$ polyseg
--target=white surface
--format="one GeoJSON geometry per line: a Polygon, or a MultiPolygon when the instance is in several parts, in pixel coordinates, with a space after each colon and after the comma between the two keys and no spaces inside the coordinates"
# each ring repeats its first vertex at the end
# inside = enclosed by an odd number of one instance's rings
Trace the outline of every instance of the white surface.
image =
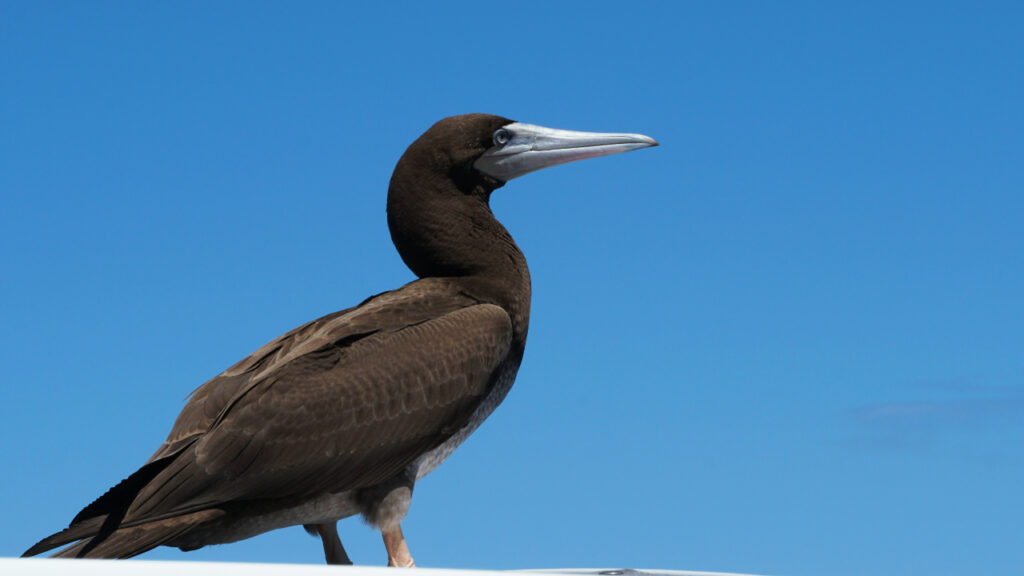
{"type": "MultiPolygon", "coordinates": [[[[382,567],[247,563],[191,562],[97,560],[87,559],[82,560],[35,558],[0,558],[0,574],[7,576],[34,575],[113,576],[128,575],[159,576],[181,576],[184,572],[190,576],[325,576],[329,574],[349,576],[394,576],[403,569],[382,567]]],[[[526,570],[513,572],[415,568],[415,576],[509,576],[513,574],[576,576],[740,576],[735,574],[665,570],[593,569],[526,570]]]]}

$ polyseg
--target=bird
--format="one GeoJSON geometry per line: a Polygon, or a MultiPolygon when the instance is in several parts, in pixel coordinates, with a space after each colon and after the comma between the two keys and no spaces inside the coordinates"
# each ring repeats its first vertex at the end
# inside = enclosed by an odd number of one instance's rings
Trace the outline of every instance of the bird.
{"type": "Polygon", "coordinates": [[[415,566],[401,528],[416,482],[436,468],[494,411],[510,390],[524,354],[530,316],[531,280],[525,256],[490,209],[490,195],[514,178],[554,165],[659,145],[653,138],[639,134],[581,132],[548,128],[487,114],[467,114],[440,119],[413,142],[399,159],[389,184],[386,214],[391,237],[399,255],[417,279],[397,289],[375,295],[356,306],[323,316],[276,338],[196,389],[189,397],[165,441],[145,464],[80,511],[65,529],[40,540],[22,555],[31,556],[60,548],[52,556],[78,558],[130,558],[162,545],[188,550],[242,540],[275,529],[300,525],[321,539],[327,564],[352,564],[336,530],[338,520],[359,514],[382,534],[390,566],[415,566]]]}

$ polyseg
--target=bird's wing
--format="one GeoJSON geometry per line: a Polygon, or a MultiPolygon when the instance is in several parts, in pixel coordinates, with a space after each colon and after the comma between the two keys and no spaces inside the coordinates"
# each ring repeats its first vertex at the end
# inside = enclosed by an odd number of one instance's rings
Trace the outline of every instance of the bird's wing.
{"type": "Polygon", "coordinates": [[[396,330],[478,303],[436,278],[413,282],[399,289],[370,297],[357,306],[330,314],[300,326],[272,340],[192,392],[165,441],[149,460],[150,462],[173,455],[209,431],[227,409],[249,389],[268,375],[289,366],[291,361],[327,345],[347,341],[352,342],[375,332],[396,330]]]}
{"type": "Polygon", "coordinates": [[[511,349],[511,320],[502,308],[414,282],[405,288],[370,299],[358,307],[317,320],[279,338],[197,390],[155,459],[174,459],[140,490],[124,520],[132,523],[241,500],[297,498],[370,486],[396,475],[422,453],[438,445],[463,426],[493,383],[493,377],[511,349]]]}

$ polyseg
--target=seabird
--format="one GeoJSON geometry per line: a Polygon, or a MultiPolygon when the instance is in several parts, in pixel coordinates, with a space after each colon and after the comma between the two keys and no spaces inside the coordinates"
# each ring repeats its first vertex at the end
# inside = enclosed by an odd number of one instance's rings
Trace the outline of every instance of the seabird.
{"type": "Polygon", "coordinates": [[[387,204],[388,224],[396,249],[418,279],[400,288],[370,297],[359,305],[319,318],[278,337],[192,392],[166,440],[146,464],[80,511],[66,529],[46,537],[24,553],[26,557],[64,546],[54,557],[129,558],[164,544],[186,550],[245,539],[270,530],[300,524],[321,537],[328,564],[351,564],[338,536],[336,521],[357,514],[381,531],[391,566],[414,566],[401,529],[416,481],[435,469],[491,414],[511,388],[523,355],[529,322],[531,285],[525,256],[488,207],[491,193],[512,179],[549,166],[657,145],[655,140],[639,134],[593,133],[551,129],[482,113],[443,118],[410,145],[398,162],[390,182],[387,204]]]}

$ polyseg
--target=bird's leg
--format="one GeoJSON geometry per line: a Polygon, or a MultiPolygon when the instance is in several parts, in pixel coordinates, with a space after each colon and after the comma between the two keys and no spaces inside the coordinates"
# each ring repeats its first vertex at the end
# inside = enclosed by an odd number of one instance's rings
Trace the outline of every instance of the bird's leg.
{"type": "Polygon", "coordinates": [[[388,565],[399,567],[415,567],[413,559],[409,551],[406,541],[402,532],[400,524],[396,524],[393,528],[381,531],[388,555],[388,565]]]}
{"type": "Polygon", "coordinates": [[[409,467],[394,477],[380,484],[361,490],[356,497],[361,506],[362,513],[367,523],[380,529],[388,555],[388,566],[411,567],[415,566],[401,529],[401,522],[408,512],[416,476],[416,468],[409,467]]]}
{"type": "Polygon", "coordinates": [[[336,522],[330,522],[311,525],[306,525],[305,528],[312,533],[313,531],[321,537],[327,564],[342,565],[352,565],[352,562],[348,556],[341,542],[338,534],[336,522]]]}

